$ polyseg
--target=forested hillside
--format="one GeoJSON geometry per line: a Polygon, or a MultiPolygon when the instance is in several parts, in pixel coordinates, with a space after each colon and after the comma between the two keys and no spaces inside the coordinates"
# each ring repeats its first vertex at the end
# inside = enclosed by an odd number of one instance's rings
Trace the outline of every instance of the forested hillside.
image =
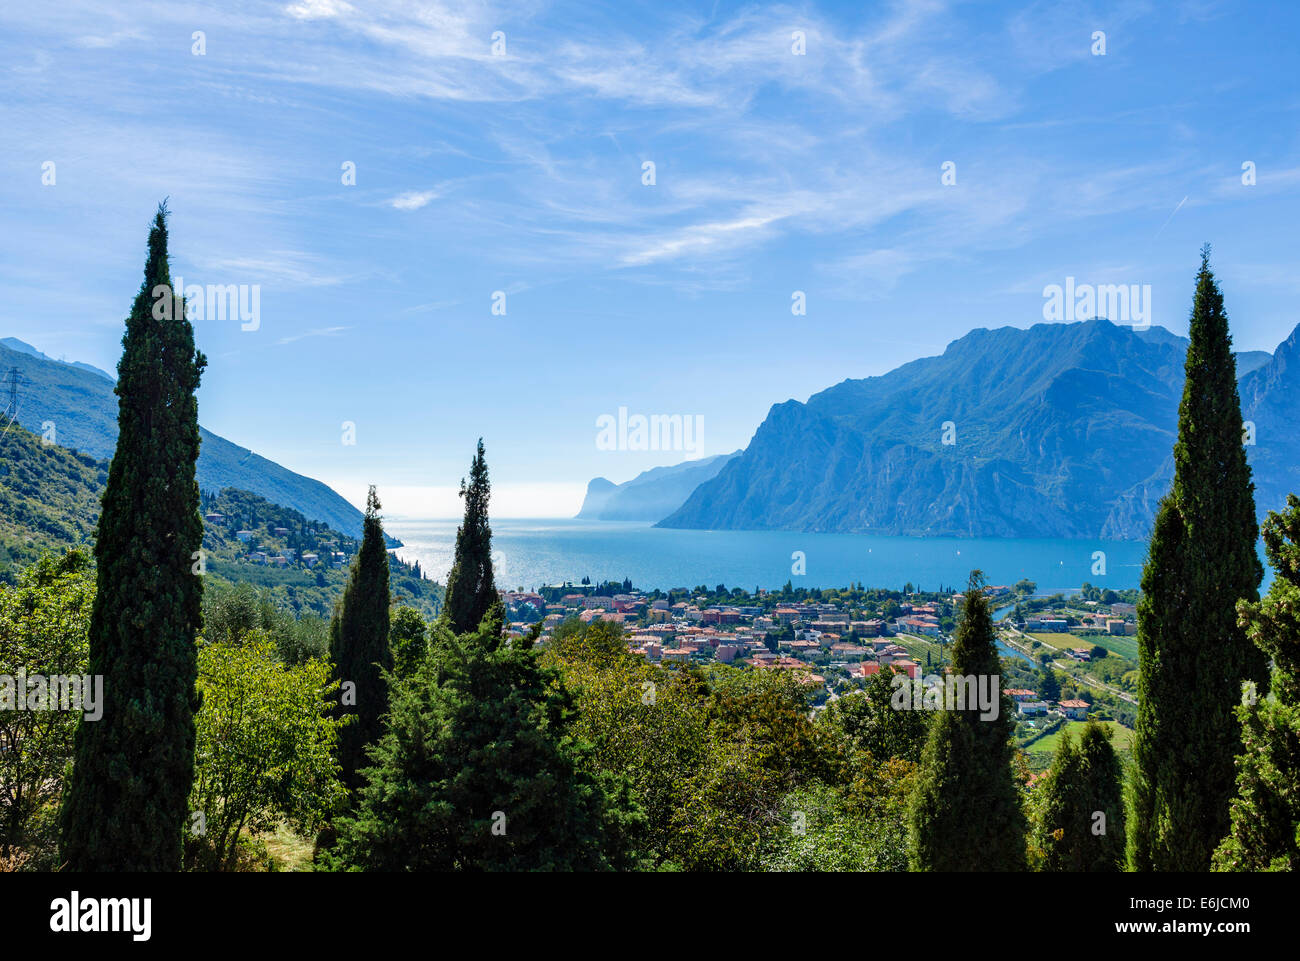
{"type": "MultiPolygon", "coordinates": [[[[206,521],[203,544],[207,574],[219,583],[247,583],[268,591],[271,599],[292,612],[328,615],[347,575],[347,565],[358,549],[359,540],[336,531],[323,522],[308,520],[302,513],[246,491],[231,488],[202,496],[205,515],[223,514],[225,521],[206,521]],[[251,531],[251,537],[241,541],[239,531],[251,531]]],[[[92,550],[109,463],[51,444],[16,424],[0,435],[0,583],[14,583],[18,570],[33,563],[41,554],[80,546],[92,550]]],[[[441,586],[422,578],[418,569],[390,557],[394,599],[433,616],[440,606],[441,586]]]]}

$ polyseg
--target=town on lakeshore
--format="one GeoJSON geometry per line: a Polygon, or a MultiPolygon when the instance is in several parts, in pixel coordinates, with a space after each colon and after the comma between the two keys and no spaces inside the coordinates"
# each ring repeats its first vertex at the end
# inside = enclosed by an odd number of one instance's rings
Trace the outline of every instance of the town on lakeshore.
{"type": "MultiPolygon", "coordinates": [[[[923,591],[908,583],[899,592],[855,586],[839,590],[797,589],[790,584],[779,590],[703,587],[642,591],[628,581],[598,583],[585,582],[548,585],[534,591],[499,591],[509,619],[507,635],[520,638],[541,621],[541,645],[568,619],[619,625],[630,651],[653,663],[672,665],[726,664],[760,670],[786,671],[809,690],[814,711],[861,686],[882,669],[917,680],[944,675],[963,594],[953,590],[923,591]]],[[[1000,616],[996,623],[1003,668],[1002,691],[1014,704],[1018,741],[1034,761],[1051,759],[1033,748],[1066,724],[1096,719],[1133,727],[1137,678],[1136,591],[1103,590],[1086,583],[1078,593],[1037,596],[1037,585],[1027,580],[1013,585],[987,585],[982,589],[1000,616]]],[[[1129,730],[1117,735],[1118,747],[1128,744],[1129,730]]]]}

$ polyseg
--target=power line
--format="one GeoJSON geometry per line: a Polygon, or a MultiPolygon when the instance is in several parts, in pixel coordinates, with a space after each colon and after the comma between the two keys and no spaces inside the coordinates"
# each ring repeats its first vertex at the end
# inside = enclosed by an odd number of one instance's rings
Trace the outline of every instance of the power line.
{"type": "Polygon", "coordinates": [[[17,367],[11,367],[0,381],[0,388],[5,388],[7,393],[4,415],[7,420],[6,429],[15,421],[18,408],[20,387],[30,384],[17,367]]]}

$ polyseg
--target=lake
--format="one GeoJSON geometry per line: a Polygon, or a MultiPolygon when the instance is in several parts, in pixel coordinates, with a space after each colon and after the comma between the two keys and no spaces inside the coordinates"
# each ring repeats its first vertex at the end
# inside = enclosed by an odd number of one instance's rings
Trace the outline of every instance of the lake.
{"type": "MultiPolygon", "coordinates": [[[[907,581],[924,590],[964,587],[971,568],[983,570],[987,583],[1011,585],[1024,577],[1036,582],[1040,593],[1077,589],[1085,582],[1114,589],[1137,588],[1146,549],[1146,541],[897,537],[853,534],[755,531],[706,531],[658,529],[645,522],[609,522],[563,519],[504,519],[492,521],[494,570],[499,589],[534,588],[550,583],[629,579],[641,589],[707,586],[778,588],[791,580],[795,586],[830,588],[860,582],[866,586],[901,589],[907,581]],[[805,574],[792,574],[795,552],[802,552],[805,574]],[[1105,574],[1093,572],[1102,562],[1093,553],[1104,552],[1105,574]]],[[[405,543],[396,553],[405,560],[418,560],[427,574],[444,582],[453,558],[457,520],[386,519],[385,530],[405,543]]]]}

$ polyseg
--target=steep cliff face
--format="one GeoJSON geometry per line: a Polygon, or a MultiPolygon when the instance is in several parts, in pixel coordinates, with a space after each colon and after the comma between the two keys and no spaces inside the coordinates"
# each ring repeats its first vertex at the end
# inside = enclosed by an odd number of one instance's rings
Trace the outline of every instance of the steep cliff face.
{"type": "MultiPolygon", "coordinates": [[[[942,356],[917,360],[879,377],[846,381],[808,399],[775,404],[744,453],[701,487],[660,526],[684,528],[805,530],[967,536],[1140,538],[1146,535],[1156,504],[1169,484],[1186,341],[1162,329],[1141,332],[1098,320],[1075,324],[977,330],[950,345],[942,356]]],[[[1294,348],[1286,346],[1243,378],[1243,414],[1271,444],[1253,448],[1262,508],[1278,506],[1277,490],[1295,489],[1298,445],[1287,429],[1297,377],[1294,348]]]]}

